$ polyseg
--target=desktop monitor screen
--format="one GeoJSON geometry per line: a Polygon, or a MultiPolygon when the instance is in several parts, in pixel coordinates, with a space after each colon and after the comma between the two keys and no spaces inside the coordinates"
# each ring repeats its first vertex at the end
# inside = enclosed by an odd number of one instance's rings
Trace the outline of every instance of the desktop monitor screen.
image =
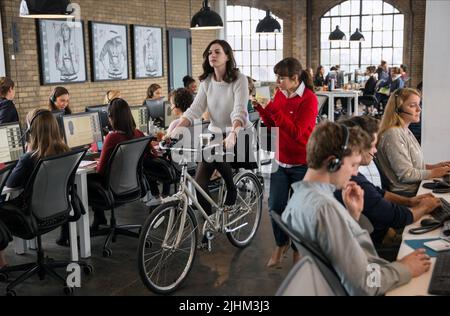
{"type": "Polygon", "coordinates": [[[105,130],[107,129],[109,125],[108,112],[108,105],[97,105],[95,106],[87,106],[85,109],[86,112],[98,112],[100,122],[101,126],[102,129],[105,130]]]}
{"type": "Polygon", "coordinates": [[[136,126],[137,129],[144,133],[148,133],[148,122],[147,118],[148,116],[147,111],[147,107],[145,106],[134,106],[130,107],[132,115],[134,119],[136,126]]]}
{"type": "Polygon", "coordinates": [[[97,112],[87,112],[71,115],[65,116],[63,117],[64,133],[67,145],[71,148],[81,147],[87,145],[96,144],[99,150],[101,150],[103,144],[102,139],[103,141],[101,126],[100,127],[99,117],[97,112]]]}
{"type": "Polygon", "coordinates": [[[172,121],[176,119],[176,118],[172,113],[171,106],[170,102],[166,101],[164,103],[164,114],[165,112],[164,121],[164,127],[167,128],[169,127],[172,121]]]}
{"type": "Polygon", "coordinates": [[[63,121],[62,119],[64,115],[64,110],[53,110],[52,113],[53,116],[56,120],[58,124],[60,130],[61,136],[62,136],[64,132],[63,121]]]}
{"type": "Polygon", "coordinates": [[[158,99],[152,100],[149,99],[145,101],[145,105],[147,108],[149,117],[153,119],[163,119],[164,117],[164,101],[163,97],[158,99]]]}
{"type": "Polygon", "coordinates": [[[19,123],[5,124],[0,124],[0,163],[4,163],[18,160],[24,153],[24,149],[21,140],[21,132],[19,123]]]}
{"type": "Polygon", "coordinates": [[[342,88],[344,84],[345,72],[343,71],[338,71],[336,77],[336,88],[342,88]]]}

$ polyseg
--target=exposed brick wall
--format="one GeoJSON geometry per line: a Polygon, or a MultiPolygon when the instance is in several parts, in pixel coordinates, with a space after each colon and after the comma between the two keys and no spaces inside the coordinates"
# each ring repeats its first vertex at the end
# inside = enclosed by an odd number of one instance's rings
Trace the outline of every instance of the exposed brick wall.
{"type": "MultiPolygon", "coordinates": [[[[318,67],[320,56],[320,35],[319,33],[321,16],[333,7],[344,1],[340,0],[312,0],[312,20],[307,22],[306,4],[307,0],[228,0],[228,4],[233,5],[241,5],[250,6],[265,10],[269,9],[282,19],[284,23],[284,57],[291,56],[298,58],[303,65],[310,66],[314,68],[318,67]],[[311,28],[312,35],[311,60],[311,65],[307,65],[307,23],[311,28]]],[[[385,1],[395,6],[399,11],[405,15],[404,44],[404,48],[403,61],[410,67],[411,85],[415,87],[422,79],[423,55],[425,16],[425,12],[426,4],[424,0],[387,0],[385,1]],[[412,55],[410,52],[410,43],[412,43],[412,55]],[[412,12],[410,5],[412,3],[412,12]],[[411,30],[411,21],[413,25],[411,30]]]]}
{"type": "MultiPolygon", "coordinates": [[[[81,7],[81,18],[84,22],[84,31],[87,70],[89,81],[85,83],[70,84],[66,85],[71,95],[71,108],[77,111],[83,111],[85,106],[102,103],[106,90],[117,89],[121,91],[123,97],[131,104],[141,104],[146,94],[147,87],[152,83],[157,83],[161,85],[165,94],[167,93],[168,70],[167,50],[166,27],[189,29],[191,16],[201,8],[201,0],[192,0],[192,2],[184,0],[134,0],[130,1],[112,0],[75,0],[81,7]],[[104,82],[91,82],[91,67],[89,47],[88,21],[119,23],[130,25],[135,24],[163,27],[163,54],[164,76],[160,78],[104,82]]],[[[40,86],[38,51],[35,20],[19,18],[19,10],[20,0],[0,0],[0,6],[2,17],[7,75],[15,81],[17,86],[15,102],[22,120],[30,109],[47,105],[49,96],[54,86],[40,86]],[[20,50],[15,60],[10,60],[13,53],[11,34],[11,27],[13,21],[17,23],[20,35],[20,50]]],[[[193,74],[196,78],[201,74],[202,54],[208,43],[217,37],[216,31],[192,31],[192,56],[193,74]]],[[[129,38],[128,49],[130,79],[132,76],[132,59],[131,42],[129,38]]],[[[210,1],[210,5],[214,6],[214,1],[210,1]]]]}

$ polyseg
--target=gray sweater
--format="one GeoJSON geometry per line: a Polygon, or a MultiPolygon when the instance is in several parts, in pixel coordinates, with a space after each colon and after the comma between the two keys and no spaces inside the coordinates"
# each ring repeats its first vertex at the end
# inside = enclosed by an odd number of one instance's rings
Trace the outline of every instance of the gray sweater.
{"type": "Polygon", "coordinates": [[[395,193],[406,196],[415,196],[422,180],[426,179],[430,175],[430,171],[426,169],[421,148],[415,137],[408,128],[394,127],[384,132],[381,136],[377,146],[377,160],[383,173],[389,182],[389,186],[388,190],[395,193]]]}
{"type": "Polygon", "coordinates": [[[229,129],[234,121],[240,121],[244,127],[249,126],[247,105],[248,103],[248,82],[245,75],[239,73],[238,77],[233,83],[219,82],[215,81],[212,74],[201,83],[197,94],[192,104],[188,110],[184,112],[183,117],[188,119],[192,124],[195,119],[199,119],[206,110],[210,115],[210,124],[208,128],[211,132],[216,132],[220,130],[225,133],[228,126],[229,129]]]}
{"type": "Polygon", "coordinates": [[[294,193],[282,215],[282,219],[294,231],[298,232],[308,241],[316,245],[330,261],[338,275],[347,292],[351,295],[380,295],[389,290],[409,282],[411,275],[407,267],[398,262],[391,263],[378,256],[367,231],[362,229],[349,213],[334,197],[335,187],[330,184],[302,181],[293,184],[294,193]],[[378,264],[380,268],[380,287],[371,287],[366,283],[369,276],[368,268],[370,264],[378,264]]]}

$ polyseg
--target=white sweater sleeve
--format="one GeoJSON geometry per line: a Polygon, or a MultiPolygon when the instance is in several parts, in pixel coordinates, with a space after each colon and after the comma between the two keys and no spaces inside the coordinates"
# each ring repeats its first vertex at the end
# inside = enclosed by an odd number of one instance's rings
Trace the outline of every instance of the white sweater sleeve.
{"type": "Polygon", "coordinates": [[[233,87],[234,99],[234,107],[230,116],[232,124],[235,121],[239,121],[243,124],[241,125],[245,127],[248,119],[248,110],[247,108],[249,91],[248,90],[248,82],[246,76],[241,74],[236,81],[233,87]]]}
{"type": "Polygon", "coordinates": [[[206,81],[204,81],[200,84],[198,92],[192,104],[184,113],[182,117],[183,117],[189,120],[192,125],[195,119],[199,119],[207,109],[207,103],[206,86],[206,81]]]}

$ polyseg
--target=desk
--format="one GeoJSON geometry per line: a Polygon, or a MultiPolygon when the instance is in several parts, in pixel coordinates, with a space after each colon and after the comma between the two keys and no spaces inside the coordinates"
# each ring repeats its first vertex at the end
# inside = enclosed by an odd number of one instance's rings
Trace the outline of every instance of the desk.
{"type": "MultiPolygon", "coordinates": [[[[418,277],[412,279],[409,283],[402,286],[386,293],[387,296],[401,296],[424,295],[428,295],[428,287],[430,282],[436,259],[437,258],[431,258],[431,265],[430,270],[418,277]]],[[[424,234],[418,235],[413,235],[408,233],[409,228],[420,227],[420,221],[418,221],[406,227],[403,234],[403,241],[399,250],[397,259],[400,259],[409,254],[415,251],[407,245],[404,241],[407,240],[419,239],[438,238],[440,233],[440,229],[435,230],[424,234]]],[[[435,194],[435,196],[440,198],[444,198],[448,201],[450,201],[450,192],[445,194],[435,194]]],[[[422,188],[422,182],[420,188],[417,194],[419,195],[432,192],[430,190],[422,188]]],[[[423,181],[426,182],[431,182],[429,181],[423,181]]],[[[428,215],[425,217],[429,217],[428,215]]]]}
{"type": "Polygon", "coordinates": [[[335,90],[331,91],[317,91],[316,94],[326,96],[328,97],[328,120],[334,122],[334,98],[338,97],[342,97],[347,98],[347,114],[349,115],[351,112],[353,116],[358,116],[358,98],[360,91],[346,90],[348,91],[342,90],[335,90]],[[354,112],[352,113],[352,109],[351,100],[353,99],[355,100],[354,105],[354,112]]]}

